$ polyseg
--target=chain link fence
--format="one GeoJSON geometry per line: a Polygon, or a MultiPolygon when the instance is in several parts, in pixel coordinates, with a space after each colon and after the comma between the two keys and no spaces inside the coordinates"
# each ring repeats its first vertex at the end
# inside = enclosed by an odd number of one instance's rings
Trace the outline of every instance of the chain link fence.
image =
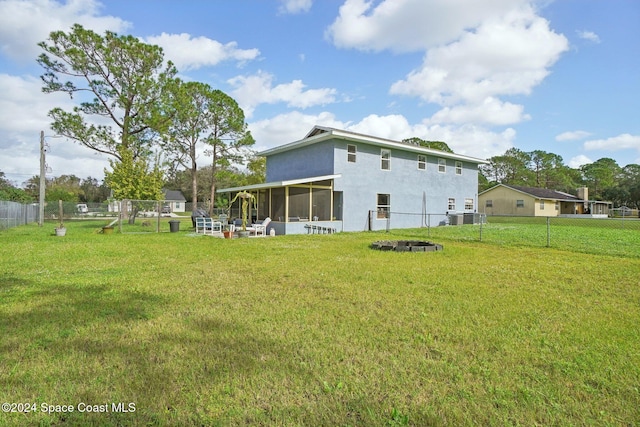
{"type": "Polygon", "coordinates": [[[439,238],[480,242],[505,246],[536,247],[555,248],[587,253],[604,253],[621,256],[640,257],[640,219],[636,216],[615,216],[603,218],[594,218],[587,216],[553,217],[495,216],[487,216],[483,214],[411,214],[396,212],[391,212],[386,219],[386,231],[390,234],[414,234],[417,238],[435,240],[439,238]],[[405,226],[409,221],[414,228],[407,231],[405,226]]]}
{"type": "Polygon", "coordinates": [[[9,201],[0,201],[0,230],[4,230],[10,228],[35,222],[38,220],[38,204],[25,204],[9,201]]]}

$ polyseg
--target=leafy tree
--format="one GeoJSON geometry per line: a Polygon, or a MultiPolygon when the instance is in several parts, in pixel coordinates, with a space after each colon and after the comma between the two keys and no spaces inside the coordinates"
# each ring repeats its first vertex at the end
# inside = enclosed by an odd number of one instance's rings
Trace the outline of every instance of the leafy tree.
{"type": "Polygon", "coordinates": [[[43,93],[59,92],[68,93],[70,97],[80,96],[80,103],[71,111],[55,108],[48,113],[53,120],[52,128],[55,132],[98,152],[107,154],[126,164],[112,173],[112,182],[120,181],[119,192],[124,198],[134,198],[135,194],[122,193],[126,188],[133,189],[132,185],[126,184],[132,179],[121,174],[126,171],[139,173],[145,169],[138,166],[138,161],[149,159],[153,142],[157,136],[166,126],[170,116],[165,107],[167,85],[177,73],[171,62],[163,64],[163,53],[160,47],[145,44],[133,36],[119,36],[111,31],[102,36],[77,24],[67,33],[60,31],[52,32],[47,42],[42,42],[38,45],[46,52],[39,56],[38,63],[44,68],[43,81],[43,93]],[[89,94],[84,100],[82,94],[89,94]]]}
{"type": "MultiPolygon", "coordinates": [[[[149,167],[149,159],[142,157],[134,158],[130,150],[122,148],[120,153],[121,161],[110,160],[112,171],[105,171],[105,181],[113,191],[114,198],[121,200],[127,199],[144,201],[151,200],[157,201],[162,200],[163,196],[162,188],[163,184],[163,174],[158,165],[158,160],[152,168],[149,167]]],[[[140,205],[134,204],[129,216],[129,223],[133,225],[136,216],[141,207],[140,205]]]]}
{"type": "Polygon", "coordinates": [[[427,148],[443,151],[450,153],[453,153],[453,151],[445,142],[439,141],[427,141],[417,137],[411,137],[413,138],[404,139],[402,142],[427,148]]]}
{"type": "Polygon", "coordinates": [[[100,183],[97,178],[88,177],[83,179],[80,185],[81,190],[80,199],[81,202],[90,203],[96,203],[103,202],[109,198],[110,194],[110,189],[104,183],[100,183]]]}
{"type": "Polygon", "coordinates": [[[28,193],[24,190],[16,187],[7,179],[4,172],[0,171],[0,200],[17,202],[20,203],[28,203],[33,202],[34,198],[28,193]]]}
{"type": "Polygon", "coordinates": [[[489,165],[481,165],[481,171],[488,180],[497,183],[532,186],[535,181],[534,173],[529,168],[531,161],[531,154],[515,148],[511,148],[505,152],[503,156],[495,156],[489,159],[489,165]]]}
{"type": "Polygon", "coordinates": [[[595,199],[602,199],[604,190],[610,187],[614,187],[618,178],[620,177],[622,171],[615,160],[608,158],[602,158],[593,163],[584,165],[580,169],[582,173],[585,184],[590,188],[590,194],[595,199]]]}
{"type": "Polygon", "coordinates": [[[255,157],[250,158],[247,167],[247,185],[257,184],[264,183],[266,179],[266,158],[260,157],[255,156],[255,157]]]}
{"type": "Polygon", "coordinates": [[[209,141],[210,135],[215,131],[216,119],[220,121],[220,104],[227,101],[232,105],[230,101],[221,96],[221,92],[213,89],[207,84],[196,82],[182,82],[177,79],[172,87],[171,109],[175,111],[171,123],[165,136],[164,146],[170,154],[172,161],[187,168],[190,174],[191,182],[190,194],[193,205],[197,206],[198,196],[198,149],[205,141],[209,141]]]}
{"type": "Polygon", "coordinates": [[[3,189],[10,188],[14,187],[12,183],[6,178],[6,174],[4,172],[0,171],[0,189],[3,189]]]}
{"type": "MultiPolygon", "coordinates": [[[[248,130],[245,121],[244,113],[235,100],[219,90],[214,90],[211,97],[209,111],[211,115],[208,135],[205,141],[208,146],[207,152],[212,158],[210,200],[215,201],[216,173],[219,166],[227,166],[233,163],[242,163],[248,154],[247,149],[255,143],[253,138],[248,130]]],[[[213,209],[213,202],[209,208],[213,209]]]]}

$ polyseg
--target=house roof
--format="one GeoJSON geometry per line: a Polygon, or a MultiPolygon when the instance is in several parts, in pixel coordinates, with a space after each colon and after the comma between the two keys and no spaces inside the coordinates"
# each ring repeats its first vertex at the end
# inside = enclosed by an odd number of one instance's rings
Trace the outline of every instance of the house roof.
{"type": "Polygon", "coordinates": [[[298,179],[282,181],[277,181],[252,185],[237,187],[226,188],[217,190],[219,192],[233,192],[245,190],[257,190],[271,188],[284,187],[292,185],[303,184],[327,180],[331,179],[340,178],[342,174],[336,174],[334,175],[328,175],[298,179]]]}
{"type": "Polygon", "coordinates": [[[570,201],[583,202],[584,200],[570,194],[554,190],[541,188],[530,187],[502,184],[498,184],[498,185],[482,192],[480,195],[489,192],[494,189],[501,186],[504,187],[509,188],[518,192],[523,193],[536,198],[541,199],[565,201],[570,201]]]}
{"type": "Polygon", "coordinates": [[[184,196],[181,191],[177,190],[163,190],[165,200],[186,202],[186,198],[184,196]]]}
{"type": "Polygon", "coordinates": [[[484,160],[476,158],[423,147],[416,145],[388,139],[327,127],[315,126],[303,139],[262,151],[258,155],[263,156],[267,156],[284,152],[331,139],[340,139],[348,141],[358,142],[378,146],[385,148],[391,148],[428,155],[480,164],[487,164],[488,162],[484,160]]]}

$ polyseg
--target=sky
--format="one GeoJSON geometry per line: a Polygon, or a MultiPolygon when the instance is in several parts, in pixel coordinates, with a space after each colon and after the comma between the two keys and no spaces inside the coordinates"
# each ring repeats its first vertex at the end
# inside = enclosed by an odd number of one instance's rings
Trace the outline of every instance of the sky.
{"type": "Polygon", "coordinates": [[[71,110],[74,101],[64,94],[42,94],[42,69],[35,60],[42,51],[37,44],[47,39],[51,31],[68,30],[75,22],[100,34],[108,30],[163,47],[165,58],[175,64],[182,79],[203,82],[232,96],[244,111],[248,126],[256,142],[254,149],[260,151],[303,138],[316,124],[396,140],[414,137],[445,142],[457,153],[484,159],[499,155],[514,147],[524,151],[540,150],[560,155],[566,165],[575,168],[602,158],[612,158],[621,166],[640,162],[640,0],[103,0],[0,0],[0,169],[16,186],[39,173],[40,131],[46,132],[48,176],[72,175],[102,179],[108,158],[69,140],[54,136],[47,113],[56,106],[71,110]]]}

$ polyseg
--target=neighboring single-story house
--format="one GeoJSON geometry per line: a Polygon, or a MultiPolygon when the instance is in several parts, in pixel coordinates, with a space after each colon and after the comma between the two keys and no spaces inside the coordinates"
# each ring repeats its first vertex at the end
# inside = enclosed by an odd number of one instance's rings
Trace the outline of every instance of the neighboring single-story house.
{"type": "MultiPolygon", "coordinates": [[[[219,193],[228,193],[230,201],[239,190],[251,192],[255,199],[251,207],[251,218],[257,221],[269,216],[272,221],[269,227],[279,234],[298,234],[308,232],[310,226],[346,231],[383,230],[390,224],[392,228],[420,227],[428,213],[440,214],[442,220],[447,213],[472,213],[477,211],[478,165],[487,162],[476,158],[422,147],[417,145],[326,127],[316,126],[303,139],[257,153],[266,158],[266,183],[247,186],[221,189],[219,193]]],[[[231,216],[239,216],[239,206],[233,206],[231,216]]]]}
{"type": "Polygon", "coordinates": [[[186,199],[180,190],[163,190],[164,198],[164,205],[166,206],[161,207],[164,209],[168,204],[170,212],[185,212],[186,199]]]}
{"type": "Polygon", "coordinates": [[[576,195],[548,189],[518,186],[514,185],[499,184],[479,194],[479,211],[488,215],[540,216],[576,216],[607,217],[612,204],[611,202],[588,200],[588,191],[586,187],[579,188],[576,195]]]}

